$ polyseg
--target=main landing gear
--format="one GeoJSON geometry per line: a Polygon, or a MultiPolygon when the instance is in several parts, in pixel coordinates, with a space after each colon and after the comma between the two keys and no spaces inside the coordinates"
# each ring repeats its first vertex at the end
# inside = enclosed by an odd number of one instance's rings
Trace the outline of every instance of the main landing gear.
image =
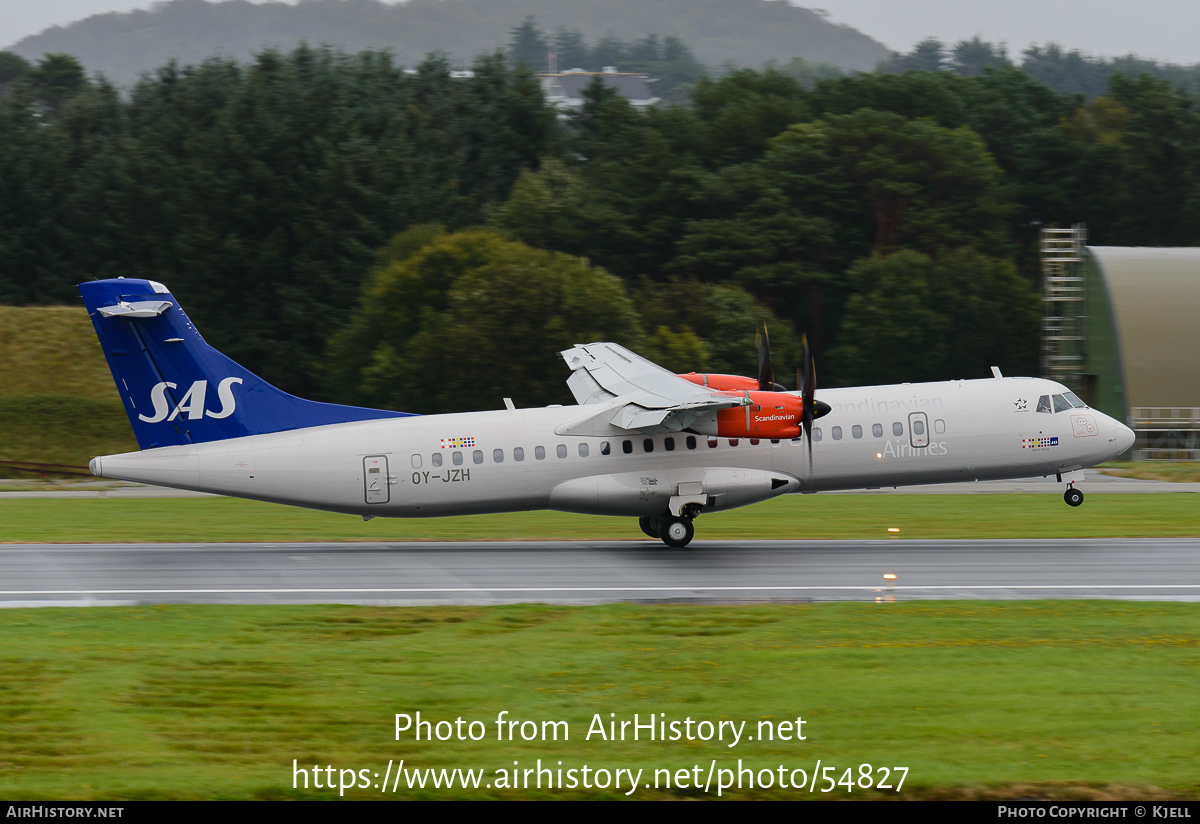
{"type": "Polygon", "coordinates": [[[682,517],[673,516],[668,512],[656,517],[639,517],[639,526],[647,536],[660,539],[668,546],[674,548],[682,548],[687,546],[693,538],[695,533],[693,521],[699,514],[698,507],[694,505],[683,506],[682,517]]]}
{"type": "Polygon", "coordinates": [[[1064,500],[1069,506],[1076,507],[1080,506],[1083,502],[1084,498],[1084,494],[1081,490],[1077,489],[1072,485],[1069,485],[1064,494],[1064,500]]]}

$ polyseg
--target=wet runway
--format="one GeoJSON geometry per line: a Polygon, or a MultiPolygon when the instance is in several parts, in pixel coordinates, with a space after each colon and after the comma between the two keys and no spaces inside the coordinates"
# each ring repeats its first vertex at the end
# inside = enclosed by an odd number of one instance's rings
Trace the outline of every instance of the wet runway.
{"type": "Polygon", "coordinates": [[[671,550],[656,542],[585,542],[330,544],[0,545],[0,606],[82,606],[160,603],[226,603],[249,604],[316,603],[422,604],[575,603],[682,601],[715,603],[856,600],[1075,598],[1200,600],[1200,539],[1141,539],[926,541],[697,541],[685,550],[671,550]],[[896,575],[890,591],[883,575],[896,575]]]}

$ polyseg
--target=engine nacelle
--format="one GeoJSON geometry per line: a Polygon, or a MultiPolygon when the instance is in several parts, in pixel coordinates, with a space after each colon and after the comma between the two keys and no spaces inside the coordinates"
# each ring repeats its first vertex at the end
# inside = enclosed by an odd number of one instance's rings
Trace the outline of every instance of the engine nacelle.
{"type": "MultiPolygon", "coordinates": [[[[759,385],[757,379],[737,375],[698,373],[690,373],[676,375],[687,381],[719,391],[748,391],[755,392],[759,390],[759,385]]],[[[784,391],[784,387],[778,384],[773,384],[774,391],[784,391]]]]}
{"type": "Polygon", "coordinates": [[[800,436],[803,401],[800,396],[775,392],[752,392],[742,393],[750,398],[751,405],[723,410],[698,420],[688,428],[699,433],[730,438],[741,438],[792,439],[800,436]]]}

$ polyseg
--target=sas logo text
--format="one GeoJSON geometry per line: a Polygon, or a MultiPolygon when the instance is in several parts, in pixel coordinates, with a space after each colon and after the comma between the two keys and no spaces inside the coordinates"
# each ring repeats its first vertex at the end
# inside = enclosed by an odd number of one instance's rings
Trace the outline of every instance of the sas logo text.
{"type": "Polygon", "coordinates": [[[139,420],[148,423],[157,423],[165,420],[172,421],[186,413],[187,420],[197,420],[207,417],[217,419],[223,419],[232,415],[236,408],[236,402],[232,390],[232,385],[244,383],[241,378],[231,377],[222,380],[217,387],[217,395],[221,406],[218,412],[205,409],[208,380],[199,380],[194,382],[180,401],[171,409],[166,396],[167,389],[176,389],[177,385],[172,382],[161,382],[154,386],[150,393],[154,411],[152,416],[139,415],[139,420]]]}

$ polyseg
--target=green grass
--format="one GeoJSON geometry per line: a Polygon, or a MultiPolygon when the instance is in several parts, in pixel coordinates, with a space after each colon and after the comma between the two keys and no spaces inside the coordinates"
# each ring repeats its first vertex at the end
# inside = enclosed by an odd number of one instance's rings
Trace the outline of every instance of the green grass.
{"type": "MultiPolygon", "coordinates": [[[[214,497],[153,499],[0,499],[0,542],[167,542],[516,540],[521,539],[644,539],[634,519],[541,512],[425,519],[377,519],[364,523],[360,518],[236,499],[214,497]]],[[[1200,499],[1190,493],[1095,494],[1079,508],[1069,508],[1057,494],[1013,494],[985,495],[835,495],[789,496],[733,511],[702,516],[696,523],[698,539],[841,539],[886,538],[890,527],[900,528],[900,539],[1200,536],[1200,499]]]]}
{"type": "Polygon", "coordinates": [[[120,406],[120,401],[110,372],[86,310],[79,306],[23,307],[0,306],[0,396],[49,394],[70,395],[106,401],[120,406]]]}
{"type": "Polygon", "coordinates": [[[0,431],[5,434],[0,440],[0,460],[70,465],[86,467],[91,458],[97,455],[134,451],[138,448],[127,417],[119,401],[103,401],[68,395],[18,395],[0,397],[0,431]]]}
{"type": "MultiPolygon", "coordinates": [[[[1195,674],[1200,663],[1200,607],[1191,604],[1108,602],[911,602],[731,607],[615,605],[592,607],[165,606],[129,608],[0,610],[0,794],[9,799],[326,798],[337,792],[292,789],[292,761],[383,773],[390,758],[425,767],[508,768],[542,762],[647,769],[703,765],[812,768],[817,759],[840,772],[863,763],[910,767],[901,797],[1193,797],[1200,791],[1195,759],[1200,747],[1200,711],[1195,674]],[[759,721],[804,717],[807,741],[673,742],[583,740],[594,713],[628,719],[635,713],[745,722],[751,735],[759,721]],[[394,740],[394,714],[420,711],[427,720],[484,720],[489,736],[479,742],[394,740]],[[568,720],[569,742],[497,742],[494,722],[501,709],[517,720],[568,720]]],[[[481,790],[470,797],[620,797],[612,791],[481,790]]],[[[795,791],[744,790],[733,797],[823,797],[795,791]]],[[[638,797],[703,795],[693,790],[641,789],[638,797]]],[[[428,789],[399,795],[448,798],[464,792],[428,789]]],[[[347,797],[385,797],[373,789],[348,791],[347,797]]]]}
{"type": "Polygon", "coordinates": [[[1189,462],[1141,461],[1112,461],[1097,466],[1105,474],[1122,477],[1146,480],[1156,480],[1174,482],[1200,482],[1200,463],[1189,462]]]}
{"type": "MultiPolygon", "coordinates": [[[[92,325],[83,307],[8,307],[0,306],[0,434],[0,461],[12,461],[86,466],[91,457],[138,448],[92,325]]],[[[5,475],[19,477],[26,473],[3,469],[5,475]]]]}

